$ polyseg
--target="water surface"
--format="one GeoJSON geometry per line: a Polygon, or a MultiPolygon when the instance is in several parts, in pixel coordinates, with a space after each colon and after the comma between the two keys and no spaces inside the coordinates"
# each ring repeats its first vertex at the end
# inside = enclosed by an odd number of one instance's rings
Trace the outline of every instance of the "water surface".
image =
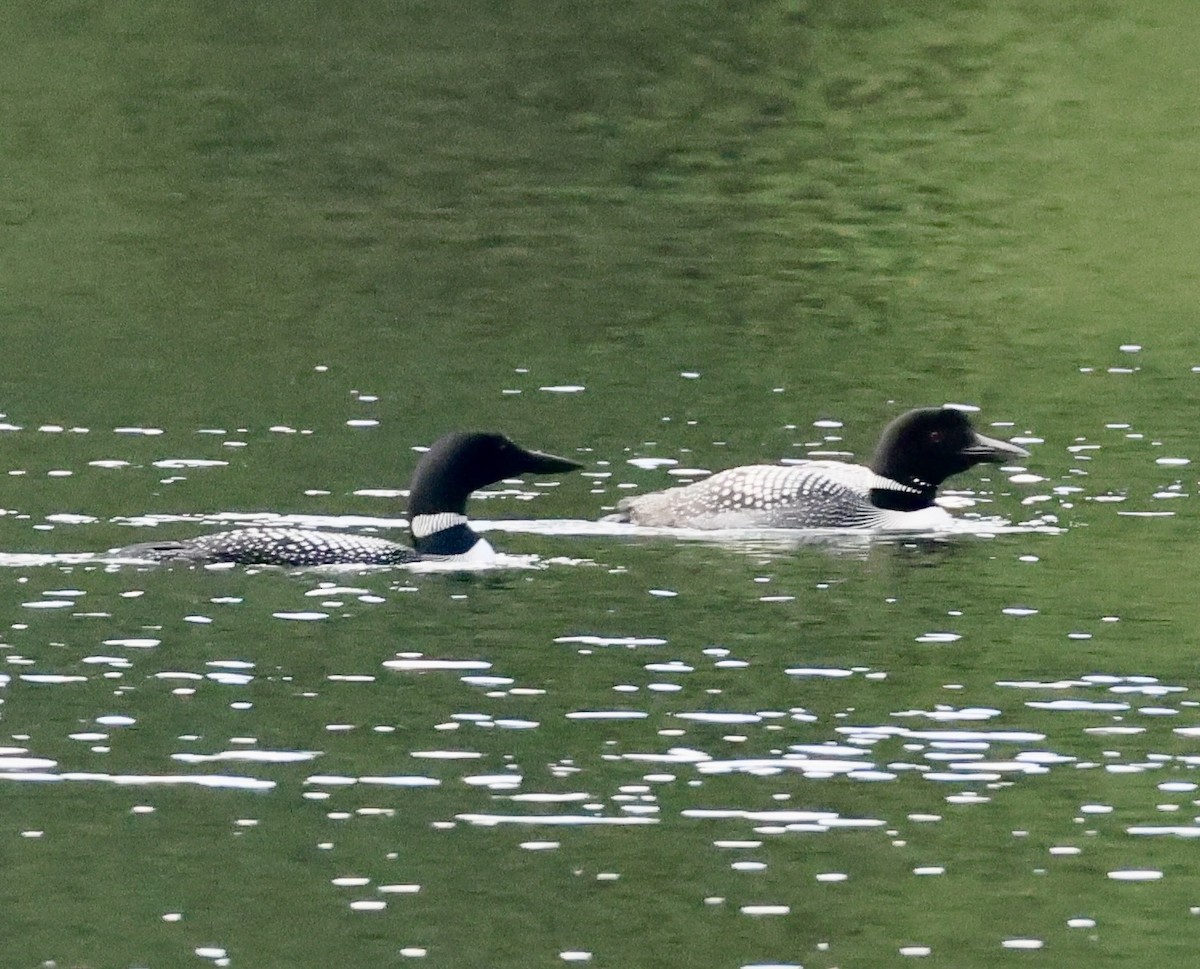
{"type": "Polygon", "coordinates": [[[361,3],[347,7],[16,4],[1,42],[0,235],[5,347],[0,534],[0,765],[3,949],[15,965],[871,966],[906,963],[989,966],[1034,959],[1065,966],[1186,964],[1195,946],[1196,743],[1194,354],[1194,30],[1182,4],[1035,9],[1023,4],[613,4],[588,12],[521,5],[361,3]],[[596,522],[622,496],[742,462],[869,454],[881,427],[904,408],[943,403],[972,404],[984,432],[1029,443],[1024,470],[977,469],[949,483],[958,532],[884,537],[672,534],[596,522]],[[420,448],[448,429],[481,425],[585,462],[583,473],[489,488],[469,509],[512,567],[466,574],[434,570],[137,569],[97,558],[106,548],[259,520],[404,534],[403,490],[420,448]]]}

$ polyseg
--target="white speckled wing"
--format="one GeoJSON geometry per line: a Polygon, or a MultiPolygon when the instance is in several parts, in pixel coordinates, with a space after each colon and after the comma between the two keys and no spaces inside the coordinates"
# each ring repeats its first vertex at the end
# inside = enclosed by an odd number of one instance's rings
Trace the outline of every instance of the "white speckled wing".
{"type": "Polygon", "coordinates": [[[869,502],[869,490],[873,487],[903,487],[880,477],[865,466],[827,461],[811,461],[788,466],[752,465],[722,471],[698,483],[626,499],[619,506],[635,524],[708,529],[761,527],[804,528],[869,528],[883,526],[890,515],[869,502]]]}

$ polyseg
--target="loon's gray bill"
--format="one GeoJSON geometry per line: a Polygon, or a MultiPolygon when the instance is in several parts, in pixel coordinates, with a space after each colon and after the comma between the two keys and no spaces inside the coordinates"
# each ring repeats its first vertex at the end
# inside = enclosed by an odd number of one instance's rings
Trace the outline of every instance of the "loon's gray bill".
{"type": "Polygon", "coordinates": [[[583,467],[582,463],[569,459],[538,451],[526,451],[528,472],[541,474],[571,471],[583,467]]]}
{"type": "Polygon", "coordinates": [[[1030,453],[1020,446],[974,432],[974,441],[962,450],[963,454],[973,457],[977,460],[998,463],[1011,459],[1029,457],[1030,453]]]}

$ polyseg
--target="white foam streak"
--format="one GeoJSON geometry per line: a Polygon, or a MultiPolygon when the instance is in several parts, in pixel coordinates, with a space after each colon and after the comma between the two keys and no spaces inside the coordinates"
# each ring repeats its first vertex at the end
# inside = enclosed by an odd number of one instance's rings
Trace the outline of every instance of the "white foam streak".
{"type": "Polygon", "coordinates": [[[591,815],[544,815],[538,816],[479,814],[458,814],[455,819],[471,824],[488,827],[505,824],[568,826],[616,825],[620,826],[658,824],[657,819],[644,817],[611,817],[591,815]]]}

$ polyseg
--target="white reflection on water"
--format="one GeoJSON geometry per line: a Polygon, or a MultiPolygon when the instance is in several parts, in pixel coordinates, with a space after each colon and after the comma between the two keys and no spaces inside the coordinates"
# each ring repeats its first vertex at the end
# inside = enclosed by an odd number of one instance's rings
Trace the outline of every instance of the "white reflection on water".
{"type": "Polygon", "coordinates": [[[498,774],[486,775],[465,776],[461,778],[463,783],[472,787],[482,787],[494,791],[500,791],[511,790],[519,787],[523,780],[520,775],[498,774]]]}
{"type": "Polygon", "coordinates": [[[161,644],[161,640],[156,638],[130,637],[117,638],[107,639],[103,641],[103,645],[122,646],[129,648],[152,648],[161,644]]]}
{"type": "Polygon", "coordinates": [[[418,775],[374,776],[311,775],[302,782],[306,786],[335,787],[351,787],[357,784],[407,788],[437,787],[441,785],[441,781],[435,778],[418,775]]]}
{"type": "Polygon", "coordinates": [[[821,832],[837,829],[869,829],[885,827],[886,821],[870,818],[848,818],[831,811],[791,810],[773,810],[710,809],[695,808],[681,810],[680,817],[703,820],[724,820],[731,819],[746,820],[761,824],[784,826],[789,830],[801,830],[821,832]]]}
{"type": "Polygon", "coordinates": [[[153,462],[152,466],[163,469],[179,469],[221,467],[228,466],[228,462],[219,460],[179,458],[175,459],[164,459],[153,462]]]}
{"type": "Polygon", "coordinates": [[[644,753],[627,753],[622,755],[623,760],[638,761],[685,764],[711,760],[711,755],[701,751],[688,748],[672,748],[665,753],[660,754],[644,753]]]}
{"type": "Polygon", "coordinates": [[[36,684],[53,685],[88,682],[88,677],[82,676],[55,674],[19,674],[19,679],[23,682],[36,684]]]}
{"type": "Polygon", "coordinates": [[[788,963],[770,962],[768,963],[756,963],[746,964],[740,967],[740,969],[803,969],[803,966],[797,963],[788,963]]]}
{"type": "Polygon", "coordinates": [[[80,565],[103,562],[103,556],[96,553],[80,553],[41,554],[33,553],[0,553],[0,568],[24,568],[50,566],[80,565]]]}
{"type": "Polygon", "coordinates": [[[57,767],[57,761],[45,758],[21,756],[5,756],[5,749],[0,749],[0,771],[37,771],[57,767]]]}
{"type": "Polygon", "coordinates": [[[1162,684],[1156,677],[1141,675],[1119,676],[1104,674],[1094,674],[1072,679],[1063,679],[1051,681],[1023,680],[998,680],[996,686],[1023,689],[1036,689],[1057,690],[1106,688],[1107,692],[1117,695],[1137,694],[1155,697],[1165,696],[1170,694],[1187,692],[1187,687],[1162,684]]]}
{"type": "Polygon", "coordinates": [[[668,640],[654,637],[609,637],[593,635],[561,636],[554,639],[554,643],[577,643],[586,645],[635,647],[636,646],[657,646],[666,644],[668,640]]]}
{"type": "Polygon", "coordinates": [[[1107,874],[1110,879],[1118,881],[1129,881],[1133,882],[1154,881],[1162,879],[1165,875],[1161,870],[1153,869],[1126,869],[1110,871],[1107,874]]]}
{"type": "Polygon", "coordinates": [[[278,764],[303,762],[313,760],[322,755],[320,751],[233,750],[227,750],[212,754],[174,753],[170,759],[189,764],[228,761],[270,763],[278,764]]]}
{"type": "Polygon", "coordinates": [[[931,711],[914,710],[898,711],[892,715],[899,717],[921,717],[937,721],[979,721],[992,719],[1003,714],[1001,710],[990,708],[977,708],[977,707],[957,709],[947,706],[941,706],[931,711]]]}
{"type": "Polygon", "coordinates": [[[1112,712],[1126,711],[1130,709],[1129,704],[1115,702],[1062,699],[1063,700],[1040,701],[1029,701],[1026,705],[1034,709],[1058,711],[1079,711],[1112,712]]]}
{"type": "Polygon", "coordinates": [[[400,658],[382,662],[384,667],[400,671],[474,670],[486,670],[492,667],[491,662],[472,660],[444,660],[424,658],[417,654],[399,654],[400,658]]]}
{"type": "Polygon", "coordinates": [[[76,782],[105,783],[122,786],[161,785],[196,786],[208,788],[222,788],[253,791],[266,791],[275,788],[276,782],[243,776],[206,774],[184,775],[116,775],[103,773],[81,772],[48,773],[40,772],[16,771],[12,772],[0,772],[0,781],[51,782],[76,782]]]}
{"type": "Polygon", "coordinates": [[[791,910],[790,906],[784,905],[761,904],[759,905],[745,905],[740,907],[739,911],[743,914],[754,916],[766,916],[785,915],[789,914],[791,910]]]}
{"type": "Polygon", "coordinates": [[[866,668],[859,668],[855,670],[823,667],[796,667],[783,670],[787,675],[801,677],[812,677],[841,678],[853,676],[855,672],[866,672],[866,668]]]}
{"type": "Polygon", "coordinates": [[[1004,940],[1003,939],[1002,946],[1007,949],[1022,950],[1036,950],[1041,949],[1045,943],[1041,940],[1029,938],[1013,938],[1004,940]]]}
{"type": "Polygon", "coordinates": [[[565,826],[585,826],[604,825],[627,826],[657,824],[659,819],[637,816],[563,815],[509,815],[467,813],[455,815],[456,819],[477,826],[491,827],[502,824],[565,826]]]}
{"type": "Polygon", "coordinates": [[[1046,739],[1045,734],[1034,732],[1005,730],[985,731],[963,730],[916,730],[894,725],[875,725],[873,726],[846,726],[834,728],[836,733],[853,736],[857,742],[870,743],[890,737],[899,737],[924,740],[941,740],[1022,743],[1038,742],[1046,739]]]}
{"type": "MultiPolygon", "coordinates": [[[[1017,525],[998,518],[953,518],[946,518],[900,529],[877,531],[854,529],[807,530],[791,529],[739,529],[712,530],[660,528],[603,521],[561,519],[495,520],[471,519],[472,528],[478,532],[520,533],[556,537],[665,538],[706,543],[748,551],[785,551],[809,544],[861,556],[877,543],[910,540],[946,541],[958,537],[988,538],[1008,534],[1060,534],[1066,531],[1048,517],[1017,525]]],[[[402,517],[340,515],[284,514],[271,512],[220,512],[189,514],[151,514],[113,517],[111,523],[139,528],[181,524],[225,526],[285,526],[332,530],[363,530],[372,535],[397,530],[396,541],[407,542],[407,520],[402,517]]],[[[398,570],[422,573],[504,570],[543,569],[551,565],[592,565],[590,560],[567,557],[542,558],[536,555],[511,554],[499,550],[485,562],[427,560],[387,566],[370,566],[361,564],[316,566],[307,570],[335,574],[398,570]]],[[[48,554],[32,553],[0,553],[0,568],[18,568],[102,564],[112,566],[124,564],[147,565],[143,560],[121,560],[101,551],[48,554]]],[[[527,500],[537,493],[507,492],[493,495],[527,500]]],[[[764,596],[764,601],[792,602],[794,595],[764,596]]],[[[207,568],[225,569],[233,567],[220,562],[207,568]]],[[[488,498],[484,491],[475,497],[488,498]]]]}
{"type": "Polygon", "coordinates": [[[696,764],[697,771],[702,774],[746,773],[767,776],[787,770],[801,771],[808,776],[821,778],[863,770],[871,770],[876,765],[865,761],[845,761],[828,758],[812,758],[800,755],[790,755],[778,758],[752,758],[729,760],[705,760],[696,764]]]}
{"type": "MultiPolygon", "coordinates": [[[[954,762],[948,765],[950,770],[959,772],[960,778],[969,777],[972,772],[992,772],[997,775],[1005,773],[1016,773],[1032,775],[1049,773],[1049,769],[1037,763],[1019,760],[1005,761],[982,761],[954,762]]],[[[927,774],[926,778],[933,778],[933,774],[927,774]]]]}
{"type": "Polygon", "coordinates": [[[597,711],[578,711],[566,714],[567,720],[634,720],[645,719],[650,715],[642,711],[620,710],[599,710],[597,711]]]}
{"type": "Polygon", "coordinates": [[[749,528],[712,530],[635,525],[621,522],[562,519],[472,521],[472,527],[479,531],[515,532],[555,536],[586,536],[616,538],[664,538],[702,542],[717,545],[746,545],[785,549],[805,545],[843,546],[848,550],[866,550],[875,541],[919,538],[942,539],[973,536],[986,538],[998,535],[1017,534],[1059,535],[1065,532],[1050,516],[1022,524],[1014,524],[1002,518],[952,517],[939,508],[934,508],[938,514],[909,527],[886,530],[749,528]]]}
{"type": "Polygon", "coordinates": [[[673,714],[677,719],[694,721],[702,723],[733,724],[753,724],[760,723],[763,719],[762,715],[755,713],[723,712],[709,712],[680,712],[673,714]]]}

